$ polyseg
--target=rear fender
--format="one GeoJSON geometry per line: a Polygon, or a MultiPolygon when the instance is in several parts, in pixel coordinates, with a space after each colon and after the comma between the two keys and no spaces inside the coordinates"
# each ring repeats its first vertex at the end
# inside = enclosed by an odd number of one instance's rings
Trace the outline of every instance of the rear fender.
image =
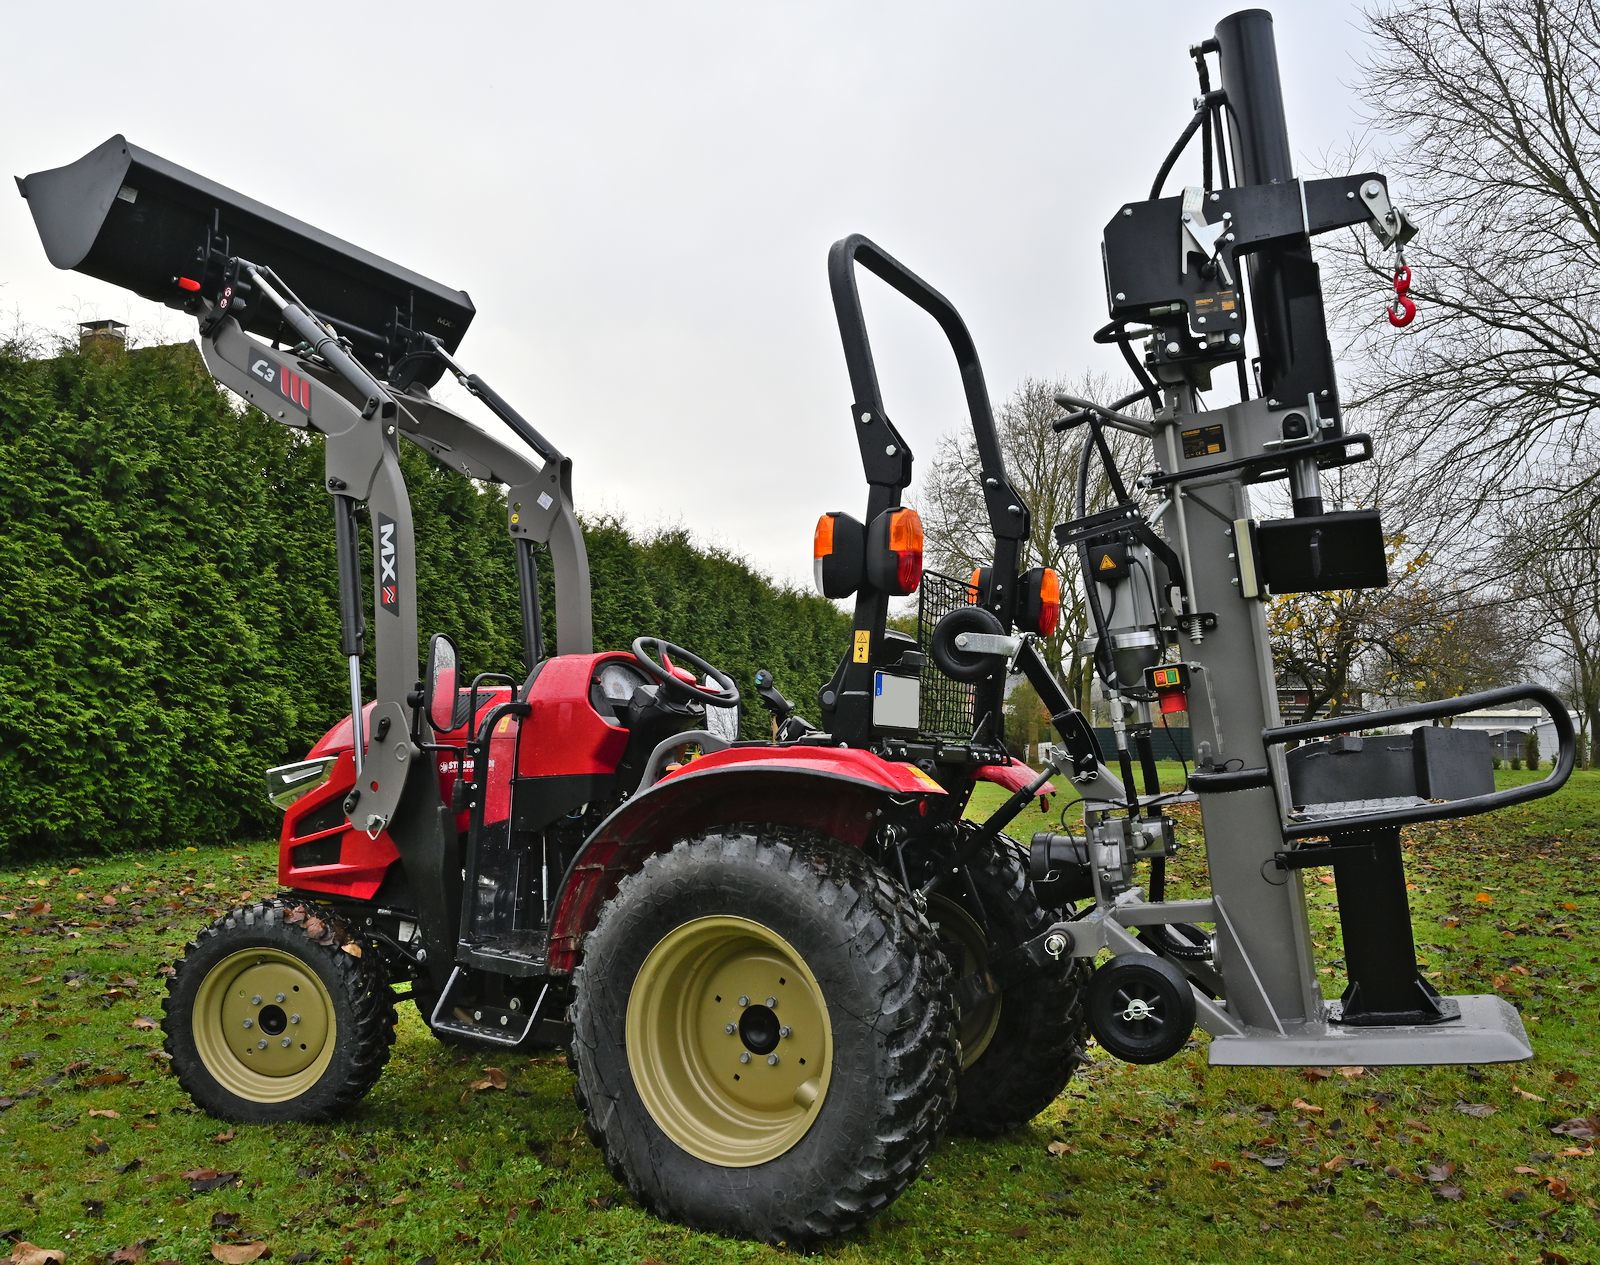
{"type": "MultiPolygon", "coordinates": [[[[1021,790],[1033,782],[1037,775],[1035,771],[1022,762],[1012,758],[1006,765],[985,765],[976,769],[973,775],[976,780],[990,782],[1014,793],[1021,790]]],[[[1046,798],[1056,793],[1053,783],[1047,782],[1037,793],[1037,797],[1046,798]]]]}
{"type": "Polygon", "coordinates": [[[595,830],[571,863],[558,893],[550,929],[548,962],[551,973],[569,973],[577,967],[582,940],[624,877],[638,871],[650,856],[668,850],[679,840],[715,826],[744,820],[809,828],[857,848],[865,846],[885,811],[908,810],[946,791],[914,765],[890,762],[856,749],[816,747],[737,747],[695,759],[618,809],[595,830]]]}

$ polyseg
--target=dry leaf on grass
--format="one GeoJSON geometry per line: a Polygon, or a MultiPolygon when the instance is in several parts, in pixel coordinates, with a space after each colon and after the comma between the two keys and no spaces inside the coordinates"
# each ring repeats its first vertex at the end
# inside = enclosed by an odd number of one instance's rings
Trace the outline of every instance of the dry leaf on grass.
{"type": "Polygon", "coordinates": [[[232,1244],[213,1243],[210,1250],[213,1257],[226,1265],[244,1265],[262,1258],[268,1253],[267,1243],[261,1242],[250,1242],[252,1243],[232,1244]]]}
{"type": "Polygon", "coordinates": [[[24,1240],[16,1243],[13,1247],[11,1255],[6,1259],[6,1265],[59,1265],[66,1260],[65,1253],[58,1249],[45,1249],[24,1240]]]}

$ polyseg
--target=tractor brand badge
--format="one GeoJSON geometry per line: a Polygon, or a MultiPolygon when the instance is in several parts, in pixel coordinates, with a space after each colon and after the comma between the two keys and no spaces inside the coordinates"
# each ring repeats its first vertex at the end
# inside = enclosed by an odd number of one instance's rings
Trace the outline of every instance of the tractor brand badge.
{"type": "Polygon", "coordinates": [[[380,512],[377,516],[377,543],[379,574],[379,604],[382,609],[399,615],[397,533],[395,520],[380,512]]]}
{"type": "Polygon", "coordinates": [[[271,360],[264,356],[258,356],[253,359],[250,367],[251,373],[270,385],[274,383],[277,375],[276,368],[271,360]]]}

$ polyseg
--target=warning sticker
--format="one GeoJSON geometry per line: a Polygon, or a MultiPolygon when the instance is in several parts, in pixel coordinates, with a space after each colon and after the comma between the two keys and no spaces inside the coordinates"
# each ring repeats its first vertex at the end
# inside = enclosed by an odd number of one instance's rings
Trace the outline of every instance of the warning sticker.
{"type": "Polygon", "coordinates": [[[1184,459],[1194,459],[1226,452],[1226,443],[1223,428],[1219,423],[1180,432],[1184,459]]]}
{"type": "Polygon", "coordinates": [[[857,630],[854,635],[853,656],[853,663],[868,663],[870,652],[870,632],[866,630],[857,630]]]}

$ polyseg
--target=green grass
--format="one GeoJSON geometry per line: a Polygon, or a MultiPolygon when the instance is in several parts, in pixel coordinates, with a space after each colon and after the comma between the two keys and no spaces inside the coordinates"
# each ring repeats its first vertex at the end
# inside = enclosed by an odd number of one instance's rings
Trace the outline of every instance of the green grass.
{"type": "MultiPolygon", "coordinates": [[[[1593,1261],[1600,1258],[1595,1176],[1600,1157],[1551,1126],[1600,1112],[1600,774],[1581,773],[1559,797],[1465,822],[1412,830],[1407,850],[1419,952],[1430,978],[1445,991],[1498,991],[1521,1007],[1537,1054],[1530,1064],[1478,1068],[1278,1070],[1208,1069],[1201,1040],[1161,1067],[1135,1069],[1099,1055],[1043,1118],[1000,1143],[943,1142],[919,1181],[865,1232],[823,1250],[835,1262],[964,1262],[1593,1261]]],[[[562,1059],[453,1053],[433,1040],[407,1004],[391,1066],[354,1118],[334,1126],[231,1127],[193,1110],[167,1070],[154,1029],[168,964],[190,932],[232,903],[272,890],[274,847],[264,844],[0,871],[0,1149],[0,1229],[86,1262],[142,1246],[148,1260],[209,1261],[212,1243],[265,1242],[280,1261],[722,1262],[775,1260],[786,1253],[662,1224],[638,1209],[612,1181],[582,1134],[562,1059]],[[239,1178],[208,1192],[183,1173],[209,1169],[239,1178]],[[505,1069],[507,1089],[473,1091],[487,1065],[505,1069]]],[[[1310,878],[1309,903],[1330,994],[1342,985],[1332,888],[1310,878]]],[[[1204,874],[1192,808],[1181,819],[1190,845],[1174,865],[1176,892],[1194,890],[1204,874]]],[[[1046,819],[1030,808],[1013,830],[1024,837],[1046,819]]]]}

